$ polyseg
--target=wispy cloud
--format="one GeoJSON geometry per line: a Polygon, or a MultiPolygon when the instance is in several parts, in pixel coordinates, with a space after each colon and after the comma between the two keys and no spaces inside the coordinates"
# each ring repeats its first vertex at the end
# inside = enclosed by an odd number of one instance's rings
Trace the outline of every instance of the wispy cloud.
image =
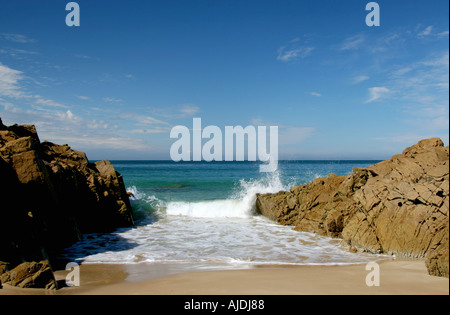
{"type": "Polygon", "coordinates": [[[35,51],[21,49],[13,48],[3,48],[5,49],[0,49],[0,54],[3,54],[9,57],[13,58],[17,60],[29,60],[33,56],[39,55],[39,53],[35,51]]]}
{"type": "Polygon", "coordinates": [[[74,54],[73,56],[78,59],[83,59],[88,60],[93,58],[87,55],[79,54],[74,54]]]}
{"type": "Polygon", "coordinates": [[[90,97],[79,95],[75,96],[79,99],[84,100],[90,100],[90,97]]]}
{"type": "Polygon", "coordinates": [[[435,103],[444,103],[448,104],[449,70],[449,50],[438,53],[434,53],[425,59],[404,65],[391,73],[389,85],[397,92],[395,93],[411,104],[414,103],[424,105],[435,103]]]}
{"type": "Polygon", "coordinates": [[[166,127],[153,127],[155,128],[145,129],[137,129],[131,130],[131,133],[136,134],[151,134],[168,133],[170,130],[170,128],[166,127]]]}
{"type": "Polygon", "coordinates": [[[0,63],[0,96],[4,96],[16,98],[26,96],[22,89],[20,85],[20,81],[24,80],[24,76],[23,72],[13,69],[0,63]]]}
{"type": "Polygon", "coordinates": [[[375,101],[386,95],[386,94],[390,92],[390,91],[388,88],[384,87],[373,87],[369,89],[370,98],[364,103],[370,103],[375,101]]]}
{"type": "Polygon", "coordinates": [[[313,96],[320,97],[323,95],[317,92],[310,92],[309,94],[313,96]]]}
{"type": "Polygon", "coordinates": [[[104,97],[102,100],[104,101],[102,102],[113,103],[119,103],[123,101],[120,99],[108,97],[104,97]]]}
{"type": "Polygon", "coordinates": [[[363,34],[356,34],[358,35],[354,35],[347,38],[338,45],[338,50],[342,51],[353,50],[359,49],[361,46],[365,41],[365,35],[363,34]]]}
{"type": "Polygon", "coordinates": [[[68,108],[68,106],[56,102],[52,100],[46,99],[44,99],[39,96],[36,96],[34,97],[38,99],[35,101],[34,102],[35,104],[49,107],[60,108],[68,108]]]}
{"type": "Polygon", "coordinates": [[[290,41],[288,44],[281,47],[278,50],[277,60],[284,62],[291,62],[308,57],[315,49],[309,42],[308,36],[303,36],[303,40],[297,37],[290,41]]]}
{"type": "Polygon", "coordinates": [[[429,25],[431,26],[428,26],[424,29],[420,31],[417,35],[419,37],[424,37],[428,36],[432,33],[433,29],[433,26],[429,25]]]}
{"type": "Polygon", "coordinates": [[[181,106],[180,104],[179,110],[178,110],[181,115],[187,117],[196,115],[200,110],[201,109],[197,106],[193,104],[182,104],[181,106]]]}
{"type": "Polygon", "coordinates": [[[69,110],[42,111],[38,109],[25,110],[6,101],[0,100],[0,109],[2,109],[2,116],[4,122],[34,124],[37,128],[41,138],[47,140],[58,143],[68,143],[72,146],[80,150],[101,149],[129,150],[146,151],[150,148],[144,140],[126,136],[126,131],[118,129],[113,125],[103,120],[87,119],[80,116],[69,110]]]}
{"type": "Polygon", "coordinates": [[[449,35],[449,30],[440,32],[437,34],[439,38],[448,37],[449,35]]]}
{"type": "Polygon", "coordinates": [[[0,40],[5,40],[14,42],[19,43],[34,43],[37,41],[24,35],[18,34],[4,33],[0,33],[0,40]]]}
{"type": "Polygon", "coordinates": [[[286,49],[286,47],[281,47],[278,52],[277,60],[283,61],[284,62],[288,62],[296,60],[300,58],[302,59],[305,58],[311,54],[311,52],[316,48],[312,47],[302,47],[294,49],[286,49]]]}
{"type": "Polygon", "coordinates": [[[179,119],[190,118],[194,117],[201,112],[201,108],[195,104],[188,103],[184,104],[180,104],[171,106],[159,107],[146,108],[146,111],[153,116],[163,119],[166,121],[171,121],[179,119]]]}
{"type": "Polygon", "coordinates": [[[359,75],[355,76],[352,80],[353,84],[357,84],[361,83],[370,79],[370,77],[366,75],[359,75]]]}
{"type": "Polygon", "coordinates": [[[60,108],[68,108],[69,106],[59,103],[36,94],[34,95],[25,91],[23,87],[23,82],[26,78],[23,72],[13,69],[0,63],[0,96],[11,98],[18,99],[26,100],[29,104],[34,105],[47,107],[60,108]]]}
{"type": "Polygon", "coordinates": [[[150,125],[151,126],[160,125],[169,125],[169,123],[165,121],[152,117],[153,116],[144,115],[136,113],[125,113],[113,118],[117,121],[125,122],[129,122],[132,126],[136,126],[140,127],[136,129],[148,129],[150,125]]]}
{"type": "MultiPolygon", "coordinates": [[[[132,115],[129,117],[135,119],[137,121],[142,124],[146,125],[150,125],[159,124],[168,125],[168,123],[164,121],[154,118],[150,116],[132,115]]],[[[126,117],[127,117],[129,116],[125,116],[126,117]]]]}
{"type": "Polygon", "coordinates": [[[437,29],[434,25],[430,25],[425,27],[423,25],[419,24],[420,25],[417,25],[414,32],[412,33],[418,38],[422,40],[440,40],[445,38],[449,36],[449,30],[441,30],[437,29]]]}

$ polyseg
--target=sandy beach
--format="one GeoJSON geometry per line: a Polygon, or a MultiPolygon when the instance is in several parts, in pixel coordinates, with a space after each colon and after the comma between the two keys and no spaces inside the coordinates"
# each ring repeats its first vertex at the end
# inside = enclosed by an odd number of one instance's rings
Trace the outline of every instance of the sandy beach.
{"type": "MultiPolygon", "coordinates": [[[[366,278],[370,272],[365,269],[366,265],[312,266],[263,266],[240,270],[221,270],[186,272],[185,267],[178,265],[154,265],[144,264],[130,265],[96,264],[82,265],[80,269],[81,283],[80,287],[64,287],[56,291],[48,291],[36,289],[19,289],[6,286],[0,290],[0,295],[9,294],[82,295],[449,295],[449,279],[430,276],[427,273],[424,261],[411,260],[379,261],[380,271],[380,285],[370,287],[366,285],[366,278]]],[[[64,283],[65,276],[68,271],[57,271],[55,274],[60,284],[64,283]]]]}

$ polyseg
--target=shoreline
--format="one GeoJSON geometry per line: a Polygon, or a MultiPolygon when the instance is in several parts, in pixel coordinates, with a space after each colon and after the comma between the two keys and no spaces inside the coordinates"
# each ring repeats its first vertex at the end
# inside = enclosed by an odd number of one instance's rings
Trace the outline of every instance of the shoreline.
{"type": "MultiPolygon", "coordinates": [[[[203,264],[192,265],[180,264],[136,264],[130,265],[108,264],[90,264],[80,265],[81,287],[64,287],[52,292],[39,289],[25,289],[13,288],[7,285],[0,289],[0,295],[449,295],[449,279],[428,275],[424,260],[409,259],[379,260],[380,272],[380,286],[366,286],[366,278],[371,271],[366,271],[366,264],[338,265],[257,265],[247,269],[237,268],[224,268],[224,266],[203,264]]],[[[59,284],[63,284],[68,271],[60,270],[54,273],[59,284]]]]}

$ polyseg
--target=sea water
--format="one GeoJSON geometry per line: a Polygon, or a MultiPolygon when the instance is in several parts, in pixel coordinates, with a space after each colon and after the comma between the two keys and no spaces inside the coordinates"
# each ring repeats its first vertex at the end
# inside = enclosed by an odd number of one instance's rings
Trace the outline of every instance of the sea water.
{"type": "Polygon", "coordinates": [[[374,255],[351,253],[340,246],[341,240],[293,230],[292,227],[280,225],[258,214],[255,204],[257,193],[276,193],[330,174],[345,175],[351,173],[353,167],[366,167],[378,161],[280,161],[278,171],[273,173],[260,173],[258,162],[209,162],[135,161],[111,161],[117,170],[122,174],[128,191],[132,193],[131,202],[136,223],[136,227],[119,229],[113,233],[103,234],[85,234],[83,239],[65,251],[64,258],[81,263],[114,263],[127,264],[150,263],[201,264],[219,264],[231,266],[245,266],[270,264],[293,265],[320,264],[325,265],[363,263],[380,259],[374,255]]]}

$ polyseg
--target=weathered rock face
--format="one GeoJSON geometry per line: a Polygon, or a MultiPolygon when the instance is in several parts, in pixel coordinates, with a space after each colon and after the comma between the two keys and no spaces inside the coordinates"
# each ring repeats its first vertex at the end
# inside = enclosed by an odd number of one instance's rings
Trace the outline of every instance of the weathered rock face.
{"type": "Polygon", "coordinates": [[[427,257],[427,266],[430,274],[448,277],[449,269],[448,217],[449,207],[449,148],[444,146],[440,139],[435,138],[422,141],[390,159],[364,169],[355,169],[348,177],[332,175],[326,178],[320,178],[311,183],[276,194],[258,195],[257,206],[261,213],[282,224],[293,225],[297,230],[312,232],[339,238],[353,250],[366,251],[374,253],[387,253],[412,257],[427,257]]]}
{"type": "Polygon", "coordinates": [[[4,284],[8,284],[15,287],[24,288],[40,288],[44,289],[53,290],[57,289],[57,283],[49,263],[46,261],[39,262],[26,262],[21,264],[12,270],[5,273],[1,276],[1,280],[4,284]]]}
{"type": "Polygon", "coordinates": [[[73,150],[67,145],[58,145],[48,142],[41,143],[34,126],[22,126],[16,125],[7,127],[0,121],[0,261],[9,262],[12,267],[24,262],[47,260],[51,262],[55,254],[61,249],[78,241],[83,233],[98,232],[109,232],[119,227],[133,226],[133,218],[130,204],[121,175],[116,172],[111,164],[106,161],[91,164],[84,153],[73,150]]]}
{"type": "Polygon", "coordinates": [[[276,194],[268,194],[258,195],[257,200],[257,207],[262,214],[284,225],[295,226],[295,230],[317,233],[323,235],[342,238],[342,232],[344,227],[357,209],[356,203],[352,198],[356,190],[360,188],[367,180],[369,172],[365,169],[354,168],[354,172],[346,177],[333,174],[325,178],[317,178],[313,182],[297,187],[292,188],[290,192],[280,192],[276,194]]]}

